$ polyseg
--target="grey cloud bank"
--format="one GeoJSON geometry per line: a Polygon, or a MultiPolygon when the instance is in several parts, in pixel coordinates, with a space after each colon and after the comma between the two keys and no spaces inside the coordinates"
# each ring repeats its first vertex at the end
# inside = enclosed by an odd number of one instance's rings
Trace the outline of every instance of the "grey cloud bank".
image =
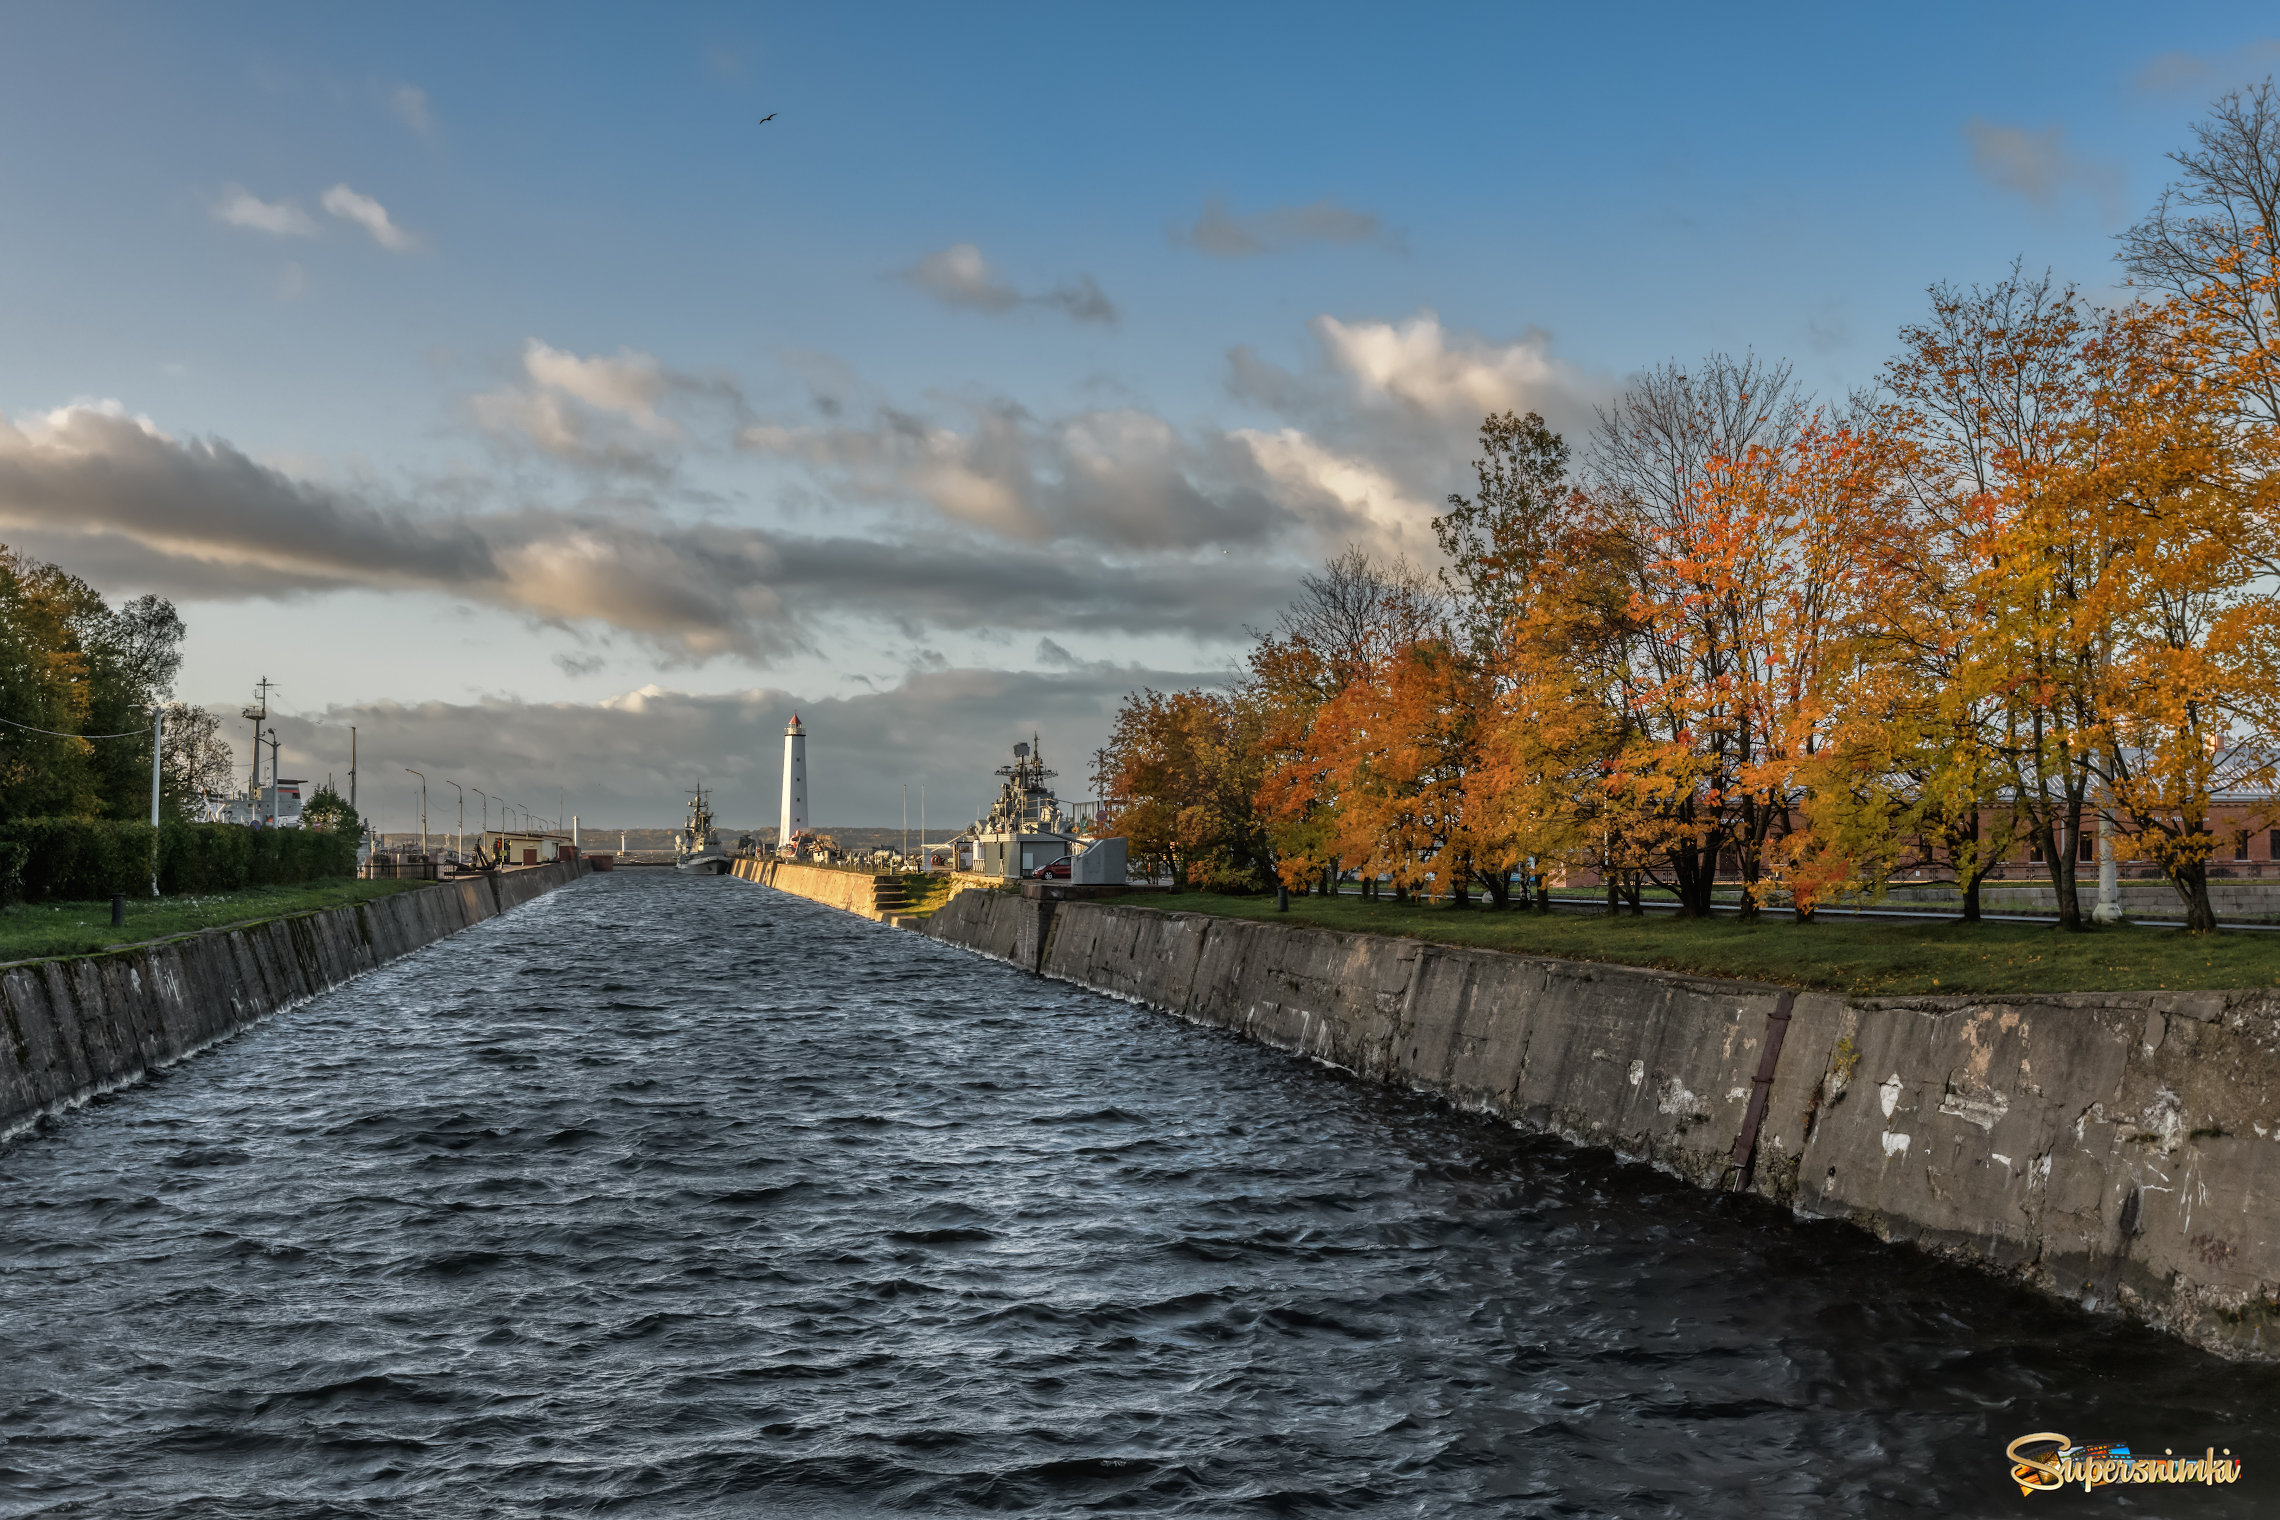
{"type": "Polygon", "coordinates": [[[602,624],[643,639],[670,663],[730,654],[758,659],[807,646],[819,618],[874,617],[902,629],[1076,629],[1228,636],[1254,613],[1256,568],[1190,563],[1187,557],[1121,563],[1067,544],[986,545],[938,531],[909,532],[891,541],[850,536],[803,536],[718,521],[685,521],[639,506],[451,512],[388,504],[295,479],[215,440],[173,440],[144,422],[99,408],[73,407],[16,425],[0,420],[0,532],[19,547],[77,568],[102,585],[133,585],[186,598],[245,598],[354,588],[437,591],[564,626],[602,624]]]}
{"type": "MultiPolygon", "coordinates": [[[[588,827],[650,827],[676,823],[689,786],[701,782],[714,789],[717,813],[733,828],[772,825],[777,807],[783,726],[796,710],[808,729],[815,818],[821,826],[891,824],[899,821],[902,785],[910,784],[914,828],[921,784],[927,788],[928,820],[939,832],[967,821],[996,785],[992,772],[1014,742],[1039,734],[1065,797],[1090,796],[1091,753],[1103,743],[1116,705],[1130,689],[1214,682],[1219,674],[1087,665],[1047,672],[952,669],[911,673],[890,689],[843,698],[806,698],[772,688],[705,696],[650,686],[595,704],[517,702],[368,704],[276,719],[287,774],[346,782],[349,724],[357,725],[361,805],[396,830],[416,825],[417,782],[402,773],[407,764],[427,772],[430,829],[457,819],[448,779],[551,815],[560,789],[588,827]]],[[[224,731],[243,747],[245,726],[227,713],[224,731]]],[[[474,828],[479,802],[470,790],[468,820],[474,828]]]]}

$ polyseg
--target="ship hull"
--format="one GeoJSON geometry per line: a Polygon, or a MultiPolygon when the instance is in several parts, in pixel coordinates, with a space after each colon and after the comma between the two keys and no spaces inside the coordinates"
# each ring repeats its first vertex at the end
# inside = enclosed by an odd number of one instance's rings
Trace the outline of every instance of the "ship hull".
{"type": "Polygon", "coordinates": [[[676,862],[676,870],[692,874],[725,875],[731,864],[727,858],[719,856],[702,856],[676,862]]]}

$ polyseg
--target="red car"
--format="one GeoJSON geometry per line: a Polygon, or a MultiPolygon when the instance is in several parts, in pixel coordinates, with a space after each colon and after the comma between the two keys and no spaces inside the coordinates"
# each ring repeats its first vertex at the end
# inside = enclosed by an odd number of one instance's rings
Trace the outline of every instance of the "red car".
{"type": "Polygon", "coordinates": [[[1069,879],[1071,875],[1072,856],[1065,855],[1047,864],[1036,868],[1030,874],[1033,879],[1069,879]]]}

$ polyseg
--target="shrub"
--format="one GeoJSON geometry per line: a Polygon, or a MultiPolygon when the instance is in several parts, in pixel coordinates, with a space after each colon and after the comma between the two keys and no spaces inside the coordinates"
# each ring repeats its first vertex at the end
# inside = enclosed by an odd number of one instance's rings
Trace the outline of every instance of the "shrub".
{"type": "MultiPolygon", "coordinates": [[[[0,824],[0,901],[99,900],[119,891],[147,892],[150,878],[152,826],[111,820],[31,819],[0,824]]],[[[354,835],[289,829],[255,829],[239,825],[168,822],[159,828],[159,886],[163,893],[231,891],[251,886],[297,883],[354,873],[357,841],[354,835]]]]}

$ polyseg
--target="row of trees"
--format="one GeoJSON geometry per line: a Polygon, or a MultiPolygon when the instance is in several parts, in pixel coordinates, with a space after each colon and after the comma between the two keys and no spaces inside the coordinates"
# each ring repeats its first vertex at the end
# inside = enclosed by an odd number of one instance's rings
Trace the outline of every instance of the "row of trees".
{"type": "Polygon", "coordinates": [[[1136,694],[1121,711],[1098,778],[1136,848],[1202,885],[1300,884],[1348,870],[1462,900],[1475,886],[1502,904],[1516,868],[1589,867],[1635,909],[1648,882],[1704,914],[1720,873],[1739,882],[1745,915],[1780,897],[1804,914],[1833,891],[1873,887],[1905,860],[1951,872],[1975,918],[1980,883],[2024,842],[2048,864],[2063,925],[2080,926],[2076,843],[2105,822],[2119,854],[2156,864],[2177,887],[2193,928],[2213,927],[2207,863],[2234,843],[2220,798],[2273,795],[2280,774],[2280,510],[2274,470],[2280,435],[2280,103],[2270,82],[2220,103],[2155,211],[2123,239],[2134,299],[2108,306],[2020,269],[1988,287],[1939,288],[1871,389],[1835,405],[1813,405],[1782,365],[1725,357],[1646,373],[1600,413],[1581,460],[1534,414],[1486,419],[1475,486],[1433,523],[1446,563],[1435,576],[1351,550],[1314,577],[1227,690],[1136,694]]]}
{"type": "Polygon", "coordinates": [[[0,720],[0,825],[28,818],[147,819],[150,800],[152,707],[165,705],[167,738],[161,766],[162,804],[168,816],[180,816],[202,789],[223,790],[231,781],[232,756],[211,713],[170,700],[185,630],[177,611],[163,598],[145,595],[113,609],[92,586],[67,571],[0,545],[0,720]]]}

